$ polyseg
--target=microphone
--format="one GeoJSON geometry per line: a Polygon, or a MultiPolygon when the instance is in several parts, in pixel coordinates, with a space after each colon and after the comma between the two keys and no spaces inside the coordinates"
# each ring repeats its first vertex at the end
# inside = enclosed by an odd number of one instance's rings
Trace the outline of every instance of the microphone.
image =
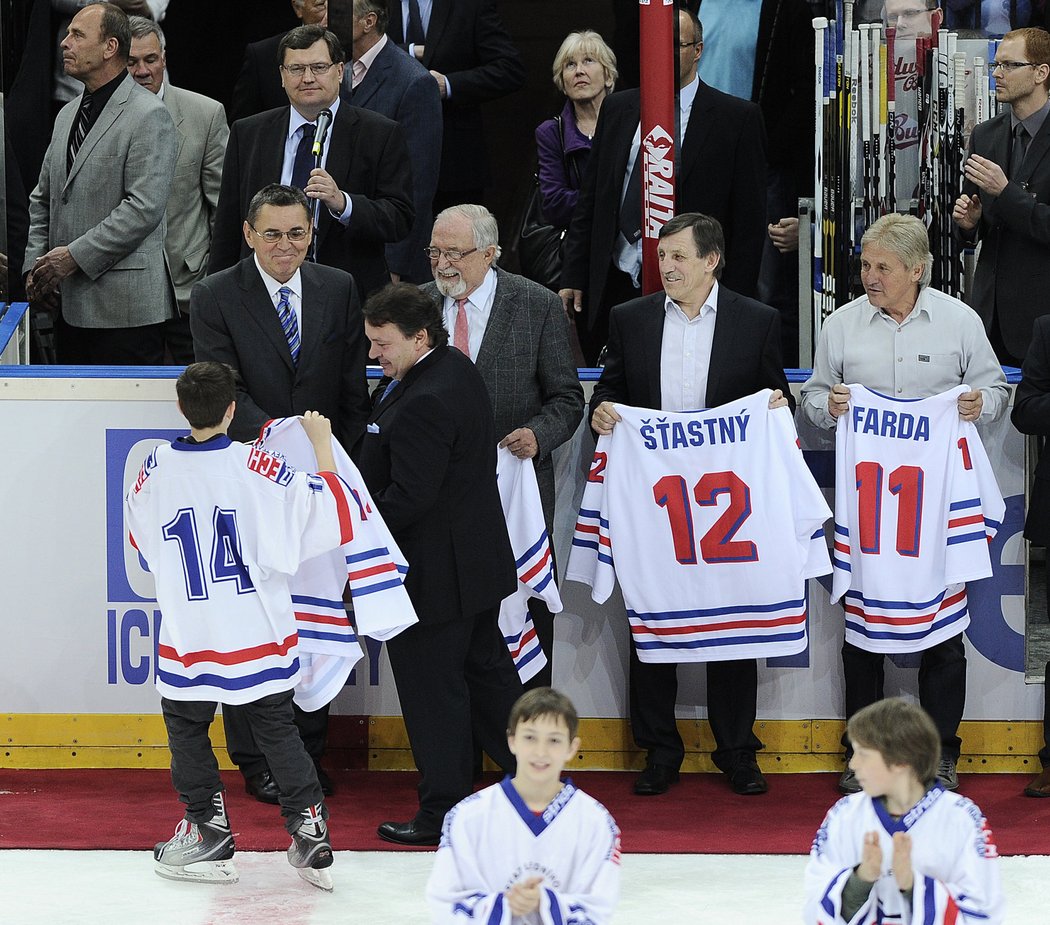
{"type": "Polygon", "coordinates": [[[315,133],[312,148],[312,154],[316,157],[321,157],[324,142],[333,120],[333,113],[328,109],[324,109],[317,115],[315,133]]]}

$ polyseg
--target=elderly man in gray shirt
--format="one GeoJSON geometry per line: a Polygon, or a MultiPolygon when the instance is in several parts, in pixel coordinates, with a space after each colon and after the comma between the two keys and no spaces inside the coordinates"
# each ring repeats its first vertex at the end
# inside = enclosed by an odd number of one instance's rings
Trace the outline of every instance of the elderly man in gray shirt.
{"type": "MultiPolygon", "coordinates": [[[[927,232],[921,221],[913,216],[889,214],[874,222],[862,238],[861,277],[866,294],[839,308],[826,320],[818,340],[812,375],[802,389],[800,413],[816,427],[834,428],[839,417],[848,411],[850,394],[846,384],[859,384],[892,398],[917,399],[938,394],[965,383],[970,388],[958,398],[959,415],[967,421],[988,422],[998,419],[1006,408],[1010,391],[978,315],[961,301],[928,287],[931,263],[927,232]]],[[[942,758],[938,776],[947,790],[959,787],[956,769],[961,742],[957,734],[965,703],[966,662],[961,634],[923,650],[919,676],[920,702],[933,718],[942,738],[942,758]]],[[[846,717],[883,696],[883,655],[843,642],[843,655],[846,717]]],[[[861,788],[848,764],[852,748],[844,737],[848,765],[838,784],[844,792],[857,792],[861,788]]]]}

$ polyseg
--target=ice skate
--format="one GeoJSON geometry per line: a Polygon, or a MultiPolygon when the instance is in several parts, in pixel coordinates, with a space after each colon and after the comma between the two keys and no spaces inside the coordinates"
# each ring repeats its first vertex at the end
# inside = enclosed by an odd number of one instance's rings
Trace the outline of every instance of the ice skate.
{"type": "Polygon", "coordinates": [[[223,794],[219,792],[212,799],[217,813],[207,822],[197,824],[185,818],[177,825],[174,836],[167,842],[157,844],[154,850],[156,874],[167,879],[207,883],[235,883],[238,879],[236,868],[232,862],[235,846],[225,809],[223,794]]]}
{"type": "Polygon", "coordinates": [[[333,862],[333,855],[328,835],[327,825],[322,816],[322,806],[318,804],[301,812],[302,824],[292,835],[293,840],[287,851],[288,860],[303,880],[325,891],[333,891],[333,882],[329,869],[333,862]]]}

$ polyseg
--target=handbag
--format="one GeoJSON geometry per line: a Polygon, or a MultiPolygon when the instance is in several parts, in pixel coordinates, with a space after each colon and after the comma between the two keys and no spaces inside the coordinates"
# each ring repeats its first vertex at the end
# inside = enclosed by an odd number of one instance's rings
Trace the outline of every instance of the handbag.
{"type": "MultiPolygon", "coordinates": [[[[520,268],[523,275],[556,292],[560,287],[560,278],[562,261],[561,246],[567,229],[554,226],[544,218],[542,206],[542,192],[540,188],[538,174],[534,174],[517,237],[516,246],[520,268]]],[[[562,154],[567,174],[572,173],[579,185],[578,171],[574,163],[565,160],[563,126],[561,116],[555,116],[562,145],[562,154]]]]}

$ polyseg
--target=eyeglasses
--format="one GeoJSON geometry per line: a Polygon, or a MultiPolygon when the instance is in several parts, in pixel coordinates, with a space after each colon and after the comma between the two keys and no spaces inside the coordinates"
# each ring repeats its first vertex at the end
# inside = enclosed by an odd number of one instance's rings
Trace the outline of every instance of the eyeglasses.
{"type": "Polygon", "coordinates": [[[993,73],[996,69],[1001,69],[1007,72],[1013,71],[1019,68],[1031,66],[1038,66],[1034,63],[1030,62],[1002,61],[996,61],[992,63],[992,69],[993,73]]]}
{"type": "Polygon", "coordinates": [[[249,223],[249,228],[257,235],[264,239],[267,243],[276,244],[285,236],[292,242],[302,242],[309,234],[309,229],[298,227],[285,231],[270,229],[261,232],[249,223]]]}
{"type": "Polygon", "coordinates": [[[464,251],[456,248],[452,248],[443,250],[439,248],[431,247],[424,247],[424,253],[432,260],[439,260],[443,253],[449,262],[456,263],[465,257],[477,251],[477,247],[464,251]]]}
{"type": "Polygon", "coordinates": [[[289,66],[281,65],[281,69],[298,79],[302,78],[308,69],[315,76],[322,76],[328,73],[329,70],[337,64],[333,62],[325,62],[323,63],[299,64],[294,64],[289,66]]]}

